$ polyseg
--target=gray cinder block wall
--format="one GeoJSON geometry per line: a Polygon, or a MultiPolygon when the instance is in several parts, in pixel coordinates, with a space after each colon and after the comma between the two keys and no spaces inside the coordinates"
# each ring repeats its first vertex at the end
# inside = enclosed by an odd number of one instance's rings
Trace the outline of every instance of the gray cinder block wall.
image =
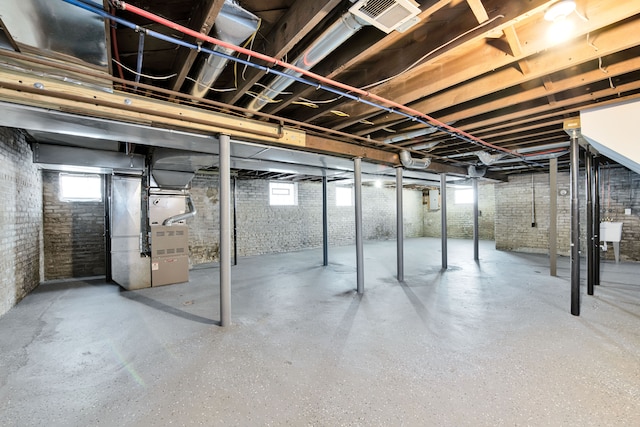
{"type": "Polygon", "coordinates": [[[59,172],[53,171],[43,171],[44,246],[45,250],[45,280],[105,275],[104,201],[88,201],[76,202],[60,200],[59,172]]]}
{"type": "MultiPolygon", "coordinates": [[[[455,192],[458,187],[447,186],[447,235],[451,238],[458,238],[469,239],[473,238],[473,204],[455,204],[455,192]]],[[[479,182],[478,188],[479,224],[479,238],[485,240],[494,240],[495,203],[494,184],[479,182]]],[[[441,213],[440,208],[435,208],[424,203],[424,237],[441,237],[441,213]]],[[[429,196],[426,190],[424,198],[429,196]]],[[[432,191],[440,191],[436,189],[432,191]]]]}
{"type": "Polygon", "coordinates": [[[42,219],[42,187],[40,170],[32,163],[32,152],[21,130],[0,127],[0,194],[3,201],[0,205],[0,229],[2,230],[0,266],[0,315],[5,313],[39,284],[43,276],[42,219]]]}

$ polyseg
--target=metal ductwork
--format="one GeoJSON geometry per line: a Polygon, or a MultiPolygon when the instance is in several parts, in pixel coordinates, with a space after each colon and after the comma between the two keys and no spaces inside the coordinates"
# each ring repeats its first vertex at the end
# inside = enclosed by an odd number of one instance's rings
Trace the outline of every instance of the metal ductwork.
{"type": "Polygon", "coordinates": [[[501,159],[505,156],[506,156],[506,153],[501,153],[493,154],[493,155],[485,151],[476,151],[475,153],[479,160],[485,165],[490,165],[501,159]]]}
{"type": "MultiPolygon", "coordinates": [[[[332,25],[301,54],[294,60],[292,64],[297,67],[306,70],[310,69],[332,52],[367,24],[349,12],[347,12],[336,22],[332,25]]],[[[248,104],[246,108],[255,111],[260,111],[270,100],[275,98],[294,82],[293,78],[303,75],[288,68],[283,72],[288,76],[279,75],[248,104]]]]}
{"type": "MultiPolygon", "coordinates": [[[[418,4],[410,0],[359,0],[345,14],[326,30],[300,55],[293,61],[292,65],[307,71],[317,64],[365,26],[373,25],[387,33],[404,25],[403,30],[409,27],[405,24],[410,24],[412,20],[420,11],[418,4]]],[[[301,73],[286,69],[283,75],[278,76],[246,106],[247,110],[260,111],[270,100],[275,98],[294,82],[293,78],[300,77],[301,73]]]]}
{"type": "MultiPolygon", "coordinates": [[[[232,0],[226,0],[214,24],[214,36],[218,39],[235,45],[239,45],[252,35],[258,29],[259,18],[250,12],[244,9],[232,0]]],[[[226,66],[228,59],[210,53],[195,78],[196,81],[191,90],[191,95],[202,98],[206,95],[226,66]]],[[[234,55],[233,50],[216,45],[212,50],[229,55],[234,55]]]]}
{"type": "Polygon", "coordinates": [[[211,166],[217,161],[217,156],[206,154],[160,148],[156,148],[152,154],[151,167],[151,173],[157,185],[161,188],[183,189],[187,187],[195,175],[195,172],[200,169],[211,166]]]}
{"type": "MultiPolygon", "coordinates": [[[[436,127],[427,127],[401,134],[396,135],[392,137],[387,138],[382,142],[389,144],[404,141],[410,139],[419,137],[427,135],[434,133],[438,130],[436,127]]],[[[433,143],[434,147],[437,143],[433,143]]]]}
{"type": "Polygon", "coordinates": [[[468,176],[471,178],[480,178],[485,176],[486,172],[486,168],[477,168],[477,167],[473,165],[469,165],[467,171],[468,176]]]}
{"type": "Polygon", "coordinates": [[[431,162],[431,158],[416,159],[412,158],[411,154],[408,151],[404,150],[399,153],[399,157],[401,162],[404,167],[411,169],[426,169],[430,166],[431,162]]]}
{"type": "Polygon", "coordinates": [[[194,217],[196,215],[197,211],[193,203],[192,197],[188,194],[186,200],[189,211],[184,213],[173,216],[168,218],[163,221],[162,225],[166,226],[170,226],[174,223],[194,217]]]}

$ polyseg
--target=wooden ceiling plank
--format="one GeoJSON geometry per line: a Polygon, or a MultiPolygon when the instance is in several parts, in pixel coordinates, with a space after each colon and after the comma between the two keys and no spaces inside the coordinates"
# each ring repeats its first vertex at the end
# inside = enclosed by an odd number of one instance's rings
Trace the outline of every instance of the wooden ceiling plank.
{"type": "MultiPolygon", "coordinates": [[[[547,41],[539,36],[543,29],[540,25],[530,25],[525,33],[521,30],[521,38],[528,41],[523,47],[522,57],[518,58],[507,56],[488,45],[476,49],[468,54],[434,66],[430,61],[417,67],[406,75],[402,80],[386,83],[371,91],[378,95],[402,104],[410,103],[417,99],[443,90],[494,71],[509,64],[542,51],[549,47],[547,41]]],[[[629,3],[610,0],[593,0],[588,4],[590,21],[583,22],[576,37],[585,36],[589,33],[616,22],[622,21],[618,26],[606,30],[601,34],[618,33],[618,28],[628,28],[630,22],[625,19],[640,13],[640,2],[629,3]]],[[[349,103],[339,108],[352,118],[347,121],[336,121],[332,127],[336,129],[343,129],[357,122],[361,116],[370,112],[372,107],[361,104],[349,103]]],[[[621,35],[622,40],[618,40],[616,44],[622,49],[626,46],[630,47],[635,44],[634,38],[627,36],[638,32],[627,32],[621,35]]],[[[598,50],[600,51],[602,34],[598,38],[598,50]]],[[[489,86],[488,91],[500,90],[489,86]]],[[[593,51],[595,50],[586,43],[582,43],[593,51]]],[[[458,101],[450,98],[454,102],[458,101]]]]}
{"type": "MultiPolygon", "coordinates": [[[[401,75],[370,90],[374,93],[405,104],[404,98],[413,100],[422,95],[422,91],[413,85],[418,80],[425,81],[425,77],[437,80],[442,77],[437,73],[450,74],[443,70],[458,57],[465,58],[471,56],[476,58],[476,62],[467,61],[464,66],[476,76],[480,75],[479,70],[486,72],[477,62],[479,56],[481,62],[493,62],[499,66],[501,62],[505,62],[503,51],[498,52],[496,48],[485,43],[486,38],[492,34],[535,14],[543,11],[554,1],[535,0],[528,2],[520,1],[508,2],[498,1],[489,3],[485,0],[496,20],[485,26],[479,28],[452,43],[452,34],[450,29],[446,32],[447,38],[437,42],[438,47],[447,45],[401,75]],[[405,86],[410,91],[403,94],[400,88],[405,86]],[[483,55],[476,55],[479,50],[483,55]]],[[[341,129],[356,123],[367,108],[363,106],[355,107],[349,103],[348,108],[355,111],[346,111],[354,120],[335,123],[336,129],[341,129]]],[[[321,110],[305,120],[312,121],[322,116],[325,111],[321,110]]],[[[387,60],[380,62],[379,67],[383,69],[387,66],[387,60]]],[[[417,45],[427,52],[435,49],[417,45]]],[[[515,62],[512,57],[506,63],[515,62]]],[[[362,86],[353,81],[351,85],[362,86]]],[[[469,30],[461,30],[459,34],[469,30]]],[[[449,86],[440,86],[444,89],[449,86]]]]}
{"type": "MultiPolygon", "coordinates": [[[[624,37],[630,31],[640,31],[640,18],[601,32],[598,38],[600,47],[598,52],[582,41],[558,49],[544,52],[529,61],[531,65],[530,73],[524,76],[515,69],[506,68],[471,82],[460,85],[455,88],[410,105],[419,111],[434,112],[448,108],[455,104],[461,104],[512,87],[525,84],[533,79],[544,77],[567,68],[590,61],[639,45],[640,41],[624,37]]],[[[461,109],[459,112],[436,118],[446,122],[464,119],[506,105],[510,105],[548,95],[547,91],[539,87],[468,109],[461,109]]],[[[627,73],[640,68],[636,58],[611,65],[616,70],[615,75],[627,73]]],[[[585,85],[580,75],[569,79],[562,85],[558,82],[554,84],[554,93],[585,85]]],[[[584,78],[593,81],[601,80],[604,74],[599,70],[594,70],[584,75],[584,78]]],[[[383,126],[385,122],[369,118],[379,126],[383,126]]],[[[366,134],[361,131],[355,134],[366,134]]]]}
{"type": "MultiPolygon", "coordinates": [[[[576,113],[585,108],[585,104],[595,104],[598,99],[615,96],[619,93],[634,91],[640,89],[640,81],[636,81],[615,87],[615,89],[610,88],[557,102],[553,108],[554,112],[548,105],[545,105],[506,114],[476,122],[464,127],[463,130],[473,132],[482,132],[488,130],[483,128],[487,126],[505,124],[510,127],[517,123],[513,122],[525,117],[531,120],[539,120],[543,118],[548,118],[560,114],[566,115],[576,113]]],[[[598,101],[596,105],[602,105],[598,101]]]]}
{"type": "MultiPolygon", "coordinates": [[[[471,107],[462,109],[450,114],[443,116],[439,116],[438,119],[448,122],[461,120],[487,113],[489,111],[496,110],[502,108],[506,105],[515,105],[547,96],[549,94],[543,87],[534,87],[534,88],[485,103],[471,107]]],[[[603,74],[598,68],[585,73],[573,75],[565,79],[557,81],[554,86],[553,95],[558,94],[562,92],[570,90],[597,82],[603,80],[603,74]]],[[[640,69],[640,57],[634,57],[626,60],[611,64],[607,76],[614,77],[632,72],[640,69]]],[[[414,126],[403,130],[408,131],[418,128],[420,126],[414,126]]],[[[557,108],[556,104],[553,108],[557,108]]]]}
{"type": "Polygon", "coordinates": [[[478,23],[482,23],[490,19],[489,18],[488,14],[481,0],[466,0],[473,13],[478,21],[478,23]]]}

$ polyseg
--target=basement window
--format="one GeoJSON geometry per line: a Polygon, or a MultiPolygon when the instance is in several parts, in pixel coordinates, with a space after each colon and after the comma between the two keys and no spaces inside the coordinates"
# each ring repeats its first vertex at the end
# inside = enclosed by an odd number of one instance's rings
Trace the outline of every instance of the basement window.
{"type": "Polygon", "coordinates": [[[472,204],[474,201],[474,195],[473,188],[456,188],[454,195],[454,204],[472,204]]]}
{"type": "Polygon", "coordinates": [[[63,201],[88,202],[102,202],[102,180],[100,175],[94,174],[77,174],[61,173],[59,176],[60,200],[63,201]]]}
{"type": "Polygon", "coordinates": [[[352,206],[352,187],[341,187],[337,186],[336,189],[336,206],[352,206]]]}
{"type": "Polygon", "coordinates": [[[269,204],[272,206],[294,206],[298,204],[298,200],[297,183],[283,182],[269,182],[269,204]]]}

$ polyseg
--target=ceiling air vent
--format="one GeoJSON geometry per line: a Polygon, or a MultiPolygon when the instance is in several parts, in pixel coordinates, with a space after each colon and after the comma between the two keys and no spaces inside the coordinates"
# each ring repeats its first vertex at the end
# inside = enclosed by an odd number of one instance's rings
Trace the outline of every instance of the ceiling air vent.
{"type": "Polygon", "coordinates": [[[385,32],[388,33],[399,27],[420,13],[419,4],[412,0],[358,0],[348,11],[365,21],[385,32]]]}

